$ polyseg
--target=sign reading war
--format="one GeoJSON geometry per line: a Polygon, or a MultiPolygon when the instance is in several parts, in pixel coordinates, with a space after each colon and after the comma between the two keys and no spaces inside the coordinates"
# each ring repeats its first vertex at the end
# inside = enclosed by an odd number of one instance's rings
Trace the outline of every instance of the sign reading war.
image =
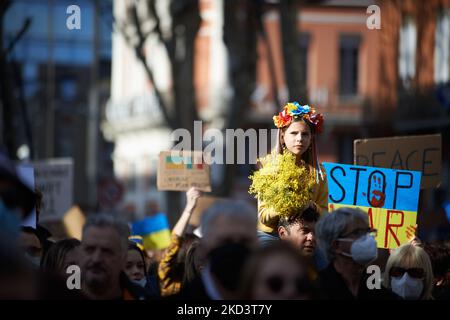
{"type": "Polygon", "coordinates": [[[410,237],[410,230],[415,228],[417,215],[421,176],[421,172],[417,171],[398,170],[372,167],[329,163],[323,163],[327,173],[329,193],[328,197],[329,211],[344,207],[355,207],[367,212],[370,226],[378,231],[376,240],[379,248],[396,248],[407,242],[410,237]]]}

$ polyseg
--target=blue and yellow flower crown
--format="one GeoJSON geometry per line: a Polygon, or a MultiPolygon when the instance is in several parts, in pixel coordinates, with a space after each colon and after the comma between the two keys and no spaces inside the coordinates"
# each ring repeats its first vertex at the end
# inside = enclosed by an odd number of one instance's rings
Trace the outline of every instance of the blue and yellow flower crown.
{"type": "Polygon", "coordinates": [[[277,128],[282,128],[287,126],[291,124],[294,119],[302,118],[307,121],[313,125],[316,133],[321,133],[324,120],[322,114],[316,112],[315,108],[311,107],[308,105],[301,106],[298,102],[288,102],[284,107],[282,111],[277,115],[273,117],[274,123],[277,128]]]}

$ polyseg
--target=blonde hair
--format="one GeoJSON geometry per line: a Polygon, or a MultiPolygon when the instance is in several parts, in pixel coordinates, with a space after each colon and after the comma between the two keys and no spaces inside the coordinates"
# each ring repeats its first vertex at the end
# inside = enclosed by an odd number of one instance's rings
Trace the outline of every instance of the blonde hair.
{"type": "Polygon", "coordinates": [[[383,285],[388,288],[392,287],[389,274],[392,267],[413,268],[411,267],[423,268],[425,272],[424,280],[424,287],[420,299],[425,300],[432,299],[433,277],[432,265],[429,257],[425,250],[420,247],[407,243],[392,252],[387,262],[383,278],[383,285]]]}
{"type": "Polygon", "coordinates": [[[318,168],[315,167],[319,164],[314,163],[317,161],[314,153],[316,147],[315,142],[315,134],[314,127],[307,121],[302,118],[295,118],[289,126],[278,129],[277,134],[277,141],[276,146],[274,150],[276,154],[283,154],[285,150],[284,146],[284,142],[282,137],[282,133],[293,123],[302,121],[305,122],[310,129],[311,133],[311,140],[310,147],[302,154],[301,158],[304,162],[306,167],[309,171],[313,177],[316,177],[318,168]]]}

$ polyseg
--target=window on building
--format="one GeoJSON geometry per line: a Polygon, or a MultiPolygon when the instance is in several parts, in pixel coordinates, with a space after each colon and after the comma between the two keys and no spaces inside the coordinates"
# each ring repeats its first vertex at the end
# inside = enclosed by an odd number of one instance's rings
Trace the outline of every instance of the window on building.
{"type": "Polygon", "coordinates": [[[59,79],[58,83],[59,89],[57,93],[64,102],[72,102],[76,99],[78,92],[78,85],[76,77],[75,77],[71,75],[64,75],[59,79]]]}
{"type": "Polygon", "coordinates": [[[449,75],[450,71],[449,61],[450,59],[450,9],[446,9],[439,12],[437,18],[435,36],[434,64],[434,79],[436,84],[439,84],[448,82],[450,77],[449,75]]]}
{"type": "Polygon", "coordinates": [[[402,84],[404,88],[410,88],[416,71],[416,67],[415,63],[416,57],[417,33],[417,28],[415,20],[412,16],[405,16],[403,20],[402,25],[400,30],[399,47],[399,76],[401,80],[402,84]]]}
{"type": "Polygon", "coordinates": [[[340,36],[339,43],[339,94],[343,97],[348,96],[352,96],[357,95],[358,91],[358,65],[359,51],[361,40],[361,36],[353,34],[345,34],[340,36]]]}
{"type": "Polygon", "coordinates": [[[348,164],[354,163],[353,162],[352,154],[353,152],[353,142],[355,138],[353,134],[349,133],[342,133],[338,135],[338,155],[339,163],[348,164]]]}

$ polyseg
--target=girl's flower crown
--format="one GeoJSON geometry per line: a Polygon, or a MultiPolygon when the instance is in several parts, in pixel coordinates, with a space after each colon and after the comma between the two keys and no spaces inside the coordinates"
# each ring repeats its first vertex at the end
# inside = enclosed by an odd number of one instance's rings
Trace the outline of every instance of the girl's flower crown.
{"type": "Polygon", "coordinates": [[[287,126],[291,124],[294,119],[302,118],[307,121],[313,125],[315,129],[315,133],[322,133],[323,115],[319,113],[316,113],[315,108],[311,107],[308,105],[301,106],[298,102],[288,102],[284,107],[282,111],[277,115],[273,117],[274,123],[277,128],[282,128],[287,126]]]}

